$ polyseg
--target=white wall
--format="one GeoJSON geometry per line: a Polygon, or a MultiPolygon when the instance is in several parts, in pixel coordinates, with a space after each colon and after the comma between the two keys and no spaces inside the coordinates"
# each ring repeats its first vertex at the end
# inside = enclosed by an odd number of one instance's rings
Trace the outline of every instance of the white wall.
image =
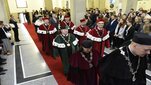
{"type": "Polygon", "coordinates": [[[143,9],[148,10],[151,8],[151,0],[141,0],[137,2],[137,10],[142,7],[143,9]]]}
{"type": "Polygon", "coordinates": [[[4,4],[4,0],[0,0],[0,21],[3,21],[5,25],[7,22],[8,24],[8,20],[5,7],[4,4]]]}
{"type": "Polygon", "coordinates": [[[86,4],[86,0],[70,0],[70,5],[71,3],[70,7],[71,5],[70,9],[71,7],[71,21],[73,21],[73,22],[77,27],[79,25],[80,21],[79,20],[83,18],[84,18],[84,15],[86,10],[86,6],[85,2],[86,4]]]}
{"type": "Polygon", "coordinates": [[[68,6],[70,9],[70,0],[56,0],[52,0],[53,6],[53,10],[55,7],[62,8],[66,8],[66,4],[67,6],[66,2],[68,1],[68,6]]]}
{"type": "Polygon", "coordinates": [[[9,10],[10,8],[10,13],[15,13],[22,12],[26,10],[29,12],[32,12],[32,10],[40,10],[38,9],[43,8],[43,10],[45,6],[44,5],[44,0],[26,0],[27,2],[28,7],[26,8],[17,8],[16,1],[17,0],[8,0],[9,10]]]}

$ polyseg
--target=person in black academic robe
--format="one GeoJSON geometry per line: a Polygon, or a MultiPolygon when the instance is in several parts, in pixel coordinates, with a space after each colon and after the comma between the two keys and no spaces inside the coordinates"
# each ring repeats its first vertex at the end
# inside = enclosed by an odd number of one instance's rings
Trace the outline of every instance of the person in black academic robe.
{"type": "Polygon", "coordinates": [[[108,55],[105,56],[99,63],[99,73],[101,74],[100,79],[99,85],[146,85],[146,76],[145,71],[147,68],[147,55],[149,55],[151,50],[151,36],[147,34],[143,33],[136,33],[133,38],[131,44],[128,46],[122,47],[114,51],[108,55]]]}
{"type": "Polygon", "coordinates": [[[28,13],[26,9],[24,13],[24,14],[26,18],[28,24],[30,24],[31,23],[29,11],[28,13]]]}
{"type": "Polygon", "coordinates": [[[84,40],[82,43],[82,50],[79,51],[71,55],[70,59],[69,60],[70,67],[69,70],[68,74],[67,79],[73,83],[75,85],[97,85],[97,69],[99,54],[97,51],[92,50],[92,41],[90,40],[84,40]]]}

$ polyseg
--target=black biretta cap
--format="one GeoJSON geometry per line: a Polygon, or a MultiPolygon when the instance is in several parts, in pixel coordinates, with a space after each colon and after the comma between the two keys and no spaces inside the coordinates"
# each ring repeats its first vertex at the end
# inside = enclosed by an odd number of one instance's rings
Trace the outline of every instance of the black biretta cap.
{"type": "Polygon", "coordinates": [[[82,42],[82,46],[85,48],[91,48],[93,44],[94,43],[90,40],[85,40],[82,42]]]}
{"type": "Polygon", "coordinates": [[[144,45],[151,45],[151,35],[150,35],[146,33],[135,33],[133,38],[132,41],[139,44],[144,45]]]}

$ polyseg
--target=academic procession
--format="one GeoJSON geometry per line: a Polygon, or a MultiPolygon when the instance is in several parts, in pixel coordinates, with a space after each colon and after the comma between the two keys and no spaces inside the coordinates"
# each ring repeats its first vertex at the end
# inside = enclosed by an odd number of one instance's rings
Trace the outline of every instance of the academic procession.
{"type": "Polygon", "coordinates": [[[31,0],[0,0],[0,9],[1,13],[0,20],[0,85],[151,85],[151,9],[150,4],[151,0],[132,0],[134,1],[126,0],[36,0],[36,2],[31,0]]]}

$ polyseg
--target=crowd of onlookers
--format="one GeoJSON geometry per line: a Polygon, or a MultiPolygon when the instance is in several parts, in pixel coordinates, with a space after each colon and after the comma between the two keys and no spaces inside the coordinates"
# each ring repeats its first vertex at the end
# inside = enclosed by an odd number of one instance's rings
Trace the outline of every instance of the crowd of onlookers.
{"type": "MultiPolygon", "coordinates": [[[[86,26],[87,26],[91,29],[93,29],[96,25],[97,18],[98,19],[103,19],[104,21],[104,28],[108,30],[110,35],[110,39],[111,47],[113,48],[117,48],[124,43],[129,43],[126,41],[128,41],[132,38],[134,33],[137,32],[150,32],[150,28],[151,10],[147,11],[148,10],[143,10],[143,8],[141,8],[137,11],[133,10],[135,9],[130,9],[129,13],[123,13],[121,9],[119,12],[120,13],[113,12],[109,12],[109,11],[107,8],[106,10],[102,12],[97,8],[96,9],[92,9],[86,10],[86,14],[82,17],[84,18],[88,21],[86,21],[86,26]]],[[[35,21],[42,21],[39,23],[44,23],[42,19],[47,18],[49,19],[49,23],[55,26],[57,29],[58,30],[62,21],[65,21],[65,16],[69,16],[70,17],[70,10],[68,9],[59,9],[51,11],[46,10],[42,10],[42,7],[38,12],[37,10],[32,12],[32,22],[35,23],[36,32],[38,27],[36,26],[37,22],[35,21]]],[[[71,21],[71,17],[70,19],[69,17],[69,21],[71,21]]],[[[77,25],[75,28],[75,30],[77,26],[78,27],[77,25]]]]}
{"type": "Polygon", "coordinates": [[[13,52],[12,47],[14,44],[14,42],[19,42],[20,41],[19,38],[18,27],[17,22],[14,18],[13,15],[10,15],[9,23],[8,24],[4,24],[4,22],[2,21],[0,21],[0,75],[2,75],[6,73],[4,72],[8,70],[6,69],[5,68],[4,70],[3,65],[6,64],[6,58],[4,58],[4,54],[5,55],[7,56],[12,54],[13,52]],[[14,33],[11,32],[12,29],[14,33]]]}
{"type": "MultiPolygon", "coordinates": [[[[51,11],[47,10],[43,10],[42,8],[38,11],[36,10],[32,12],[32,23],[33,23],[35,27],[35,31],[37,34],[39,39],[42,43],[43,48],[42,48],[46,53],[47,54],[51,54],[53,57],[53,51],[52,47],[57,48],[57,46],[62,47],[61,45],[57,43],[53,44],[53,43],[58,36],[62,38],[65,42],[67,45],[67,47],[70,47],[70,42],[66,39],[64,35],[69,34],[62,30],[63,29],[68,29],[68,31],[71,35],[75,36],[75,40],[76,42],[76,37],[79,41],[81,36],[85,36],[84,40],[85,39],[89,39],[95,42],[102,42],[98,39],[99,37],[103,39],[105,37],[109,37],[103,40],[107,40],[109,41],[109,45],[107,46],[111,49],[119,48],[120,47],[129,44],[134,34],[134,33],[141,32],[147,33],[151,34],[151,9],[150,11],[144,10],[141,8],[137,11],[133,10],[135,9],[130,9],[129,13],[125,14],[126,13],[122,13],[122,9],[119,13],[114,12],[110,12],[106,10],[102,12],[98,9],[99,8],[86,10],[86,13],[80,21],[81,22],[79,26],[75,26],[75,25],[71,20],[70,9],[59,9],[51,11]],[[94,29],[96,29],[96,32],[99,36],[97,39],[95,36],[92,40],[93,35],[91,32],[95,31],[94,29]],[[86,31],[81,31],[81,35],[79,31],[78,33],[78,28],[81,29],[83,27],[90,29],[86,31]],[[100,32],[98,31],[103,29],[107,30],[105,31],[100,31],[100,32]],[[105,32],[106,32],[107,36],[103,36],[105,32]],[[90,33],[91,37],[87,35],[89,35],[90,33]],[[101,29],[98,29],[96,28],[100,28],[101,29]]],[[[1,43],[0,48],[0,53],[5,55],[9,55],[12,53],[12,49],[11,45],[14,43],[11,43],[11,38],[9,34],[10,30],[13,29],[14,33],[15,41],[18,42],[20,41],[19,38],[17,22],[11,14],[9,25],[4,25],[2,20],[1,22],[0,20],[0,39],[1,43]]],[[[5,64],[6,60],[0,57],[0,63],[1,65],[5,64]]],[[[4,71],[6,70],[2,68],[0,68],[0,69],[0,73],[4,71]]],[[[26,17],[29,23],[30,23],[29,17],[26,17]]],[[[81,47],[80,44],[82,43],[78,43],[79,47],[81,47]]],[[[104,46],[99,48],[100,49],[104,48],[104,46]]]]}

